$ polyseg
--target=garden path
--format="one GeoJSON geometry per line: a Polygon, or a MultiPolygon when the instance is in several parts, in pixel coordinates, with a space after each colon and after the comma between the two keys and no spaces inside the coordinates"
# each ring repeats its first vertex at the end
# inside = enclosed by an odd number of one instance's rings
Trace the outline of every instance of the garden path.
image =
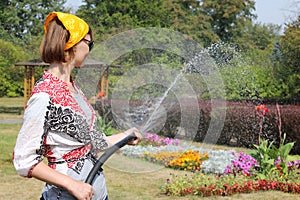
{"type": "Polygon", "coordinates": [[[0,124],[21,124],[23,121],[23,119],[0,119],[0,124]]]}

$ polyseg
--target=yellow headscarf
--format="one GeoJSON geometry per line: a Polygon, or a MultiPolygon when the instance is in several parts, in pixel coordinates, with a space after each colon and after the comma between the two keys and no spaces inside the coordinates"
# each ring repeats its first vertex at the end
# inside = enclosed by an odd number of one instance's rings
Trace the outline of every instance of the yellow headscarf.
{"type": "Polygon", "coordinates": [[[56,16],[61,21],[65,28],[69,31],[70,35],[70,37],[68,41],[65,46],[64,50],[68,50],[69,49],[82,40],[88,32],[89,31],[89,27],[87,23],[85,21],[74,15],[60,12],[51,12],[47,17],[44,23],[44,25],[45,35],[47,32],[49,22],[55,18],[56,16]]]}

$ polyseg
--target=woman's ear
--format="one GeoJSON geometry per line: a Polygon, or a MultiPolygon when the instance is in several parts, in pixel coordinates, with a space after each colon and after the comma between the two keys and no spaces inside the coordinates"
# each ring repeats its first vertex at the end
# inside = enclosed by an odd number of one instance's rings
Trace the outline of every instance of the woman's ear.
{"type": "Polygon", "coordinates": [[[65,52],[65,61],[68,62],[70,62],[73,58],[74,60],[76,49],[76,45],[72,47],[68,50],[66,51],[65,52]]]}
{"type": "Polygon", "coordinates": [[[78,44],[75,45],[72,47],[73,53],[76,53],[77,45],[78,44]]]}

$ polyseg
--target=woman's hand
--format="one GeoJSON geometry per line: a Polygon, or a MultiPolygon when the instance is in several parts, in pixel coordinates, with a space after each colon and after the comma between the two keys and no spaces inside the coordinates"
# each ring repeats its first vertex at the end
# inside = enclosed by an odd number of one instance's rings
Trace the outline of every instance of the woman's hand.
{"type": "Polygon", "coordinates": [[[94,195],[93,187],[91,185],[80,181],[74,180],[74,182],[70,183],[70,185],[67,189],[76,199],[81,200],[88,200],[92,199],[93,193],[94,195]]]}
{"type": "Polygon", "coordinates": [[[126,144],[131,145],[137,145],[141,140],[142,136],[138,129],[134,127],[134,128],[129,129],[123,133],[127,136],[133,134],[137,137],[136,138],[135,140],[132,140],[126,144]]]}
{"type": "Polygon", "coordinates": [[[92,186],[88,184],[74,179],[53,169],[48,166],[43,162],[39,162],[33,169],[32,173],[32,177],[34,177],[38,179],[49,183],[57,186],[65,188],[68,192],[78,199],[81,200],[90,200],[92,197],[94,193],[93,188],[92,186]]]}
{"type": "Polygon", "coordinates": [[[130,145],[137,145],[141,140],[142,136],[138,129],[136,128],[131,128],[124,132],[118,134],[114,134],[110,136],[108,136],[106,137],[110,146],[112,146],[123,139],[132,134],[133,134],[137,137],[135,138],[137,139],[129,141],[127,144],[130,145]]]}

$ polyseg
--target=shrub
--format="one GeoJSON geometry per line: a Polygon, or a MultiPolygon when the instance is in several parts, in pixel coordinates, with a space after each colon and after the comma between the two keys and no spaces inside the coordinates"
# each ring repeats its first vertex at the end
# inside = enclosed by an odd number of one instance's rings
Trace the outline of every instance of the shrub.
{"type": "MultiPolygon", "coordinates": [[[[224,126],[216,144],[250,148],[254,148],[253,144],[258,144],[258,138],[260,130],[259,120],[255,107],[263,102],[247,101],[226,101],[226,116],[224,126]]],[[[286,133],[286,142],[295,142],[293,149],[291,151],[292,154],[300,154],[300,140],[299,136],[300,124],[300,105],[281,105],[282,133],[286,133]]],[[[207,137],[215,138],[212,136],[206,136],[210,123],[214,116],[211,115],[211,101],[199,100],[200,116],[198,127],[179,127],[186,131],[183,137],[191,139],[197,142],[202,142],[207,137]],[[197,134],[192,136],[187,135],[195,129],[197,129],[197,134]]],[[[178,128],[180,125],[181,119],[180,106],[178,102],[172,104],[167,101],[163,101],[164,104],[167,109],[167,119],[164,126],[158,134],[163,136],[173,138],[182,136],[178,134],[178,128]]],[[[270,111],[265,115],[261,138],[264,139],[274,140],[274,145],[279,146],[280,142],[278,126],[277,110],[275,105],[275,101],[264,102],[270,111]]],[[[111,111],[107,118],[108,122],[113,120],[112,125],[113,127],[118,128],[120,123],[113,117],[113,113],[111,111]]],[[[103,106],[107,112],[111,109],[110,100],[108,99],[103,102],[103,106]]],[[[186,113],[192,118],[194,114],[192,106],[184,108],[189,109],[186,113]]],[[[136,101],[130,103],[138,105],[142,102],[134,102],[136,101]]],[[[119,100],[121,105],[123,100],[119,100]]]]}

